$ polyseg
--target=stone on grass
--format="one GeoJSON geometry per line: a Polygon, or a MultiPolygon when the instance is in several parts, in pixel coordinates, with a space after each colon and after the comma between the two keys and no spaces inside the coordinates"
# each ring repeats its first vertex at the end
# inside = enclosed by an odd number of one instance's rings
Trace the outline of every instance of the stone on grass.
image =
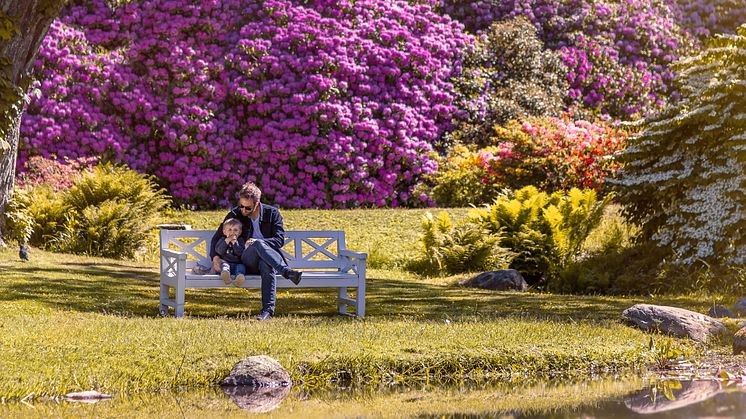
{"type": "Polygon", "coordinates": [[[235,364],[230,373],[220,384],[223,386],[243,386],[266,387],[283,387],[292,385],[290,374],[282,366],[279,362],[272,358],[263,355],[252,356],[242,360],[235,364]]]}
{"type": "Polygon", "coordinates": [[[738,301],[737,301],[734,307],[734,310],[741,315],[746,315],[746,298],[742,298],[738,301]]]}
{"type": "Polygon", "coordinates": [[[746,352],[746,327],[743,327],[736,332],[734,336],[733,345],[733,355],[737,355],[743,352],[746,352]]]}
{"type": "Polygon", "coordinates": [[[716,305],[709,309],[709,316],[716,318],[735,318],[737,317],[735,313],[729,309],[725,307],[720,305],[716,305]]]}
{"type": "Polygon", "coordinates": [[[491,290],[504,291],[508,290],[527,291],[528,285],[518,270],[510,269],[505,270],[487,271],[461,283],[461,285],[491,290]]]}
{"type": "Polygon", "coordinates": [[[724,324],[708,316],[681,308],[646,304],[637,304],[623,312],[623,317],[634,323],[641,329],[645,331],[660,331],[678,337],[687,337],[700,342],[706,342],[710,337],[718,334],[725,330],[724,324]]]}

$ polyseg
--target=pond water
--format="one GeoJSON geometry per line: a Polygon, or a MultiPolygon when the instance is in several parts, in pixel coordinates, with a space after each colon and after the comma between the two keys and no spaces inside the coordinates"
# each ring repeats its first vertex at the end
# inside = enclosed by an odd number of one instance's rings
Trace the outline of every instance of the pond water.
{"type": "Polygon", "coordinates": [[[606,378],[586,381],[563,382],[505,383],[487,386],[464,385],[441,388],[434,386],[341,389],[309,391],[298,387],[258,390],[245,388],[228,391],[218,388],[191,391],[134,396],[119,396],[95,403],[89,403],[49,400],[0,405],[0,417],[187,417],[191,418],[220,417],[340,417],[413,417],[428,418],[445,417],[468,418],[486,417],[521,418],[697,418],[705,417],[746,418],[746,386],[735,384],[729,385],[713,380],[644,382],[637,378],[606,378]]]}

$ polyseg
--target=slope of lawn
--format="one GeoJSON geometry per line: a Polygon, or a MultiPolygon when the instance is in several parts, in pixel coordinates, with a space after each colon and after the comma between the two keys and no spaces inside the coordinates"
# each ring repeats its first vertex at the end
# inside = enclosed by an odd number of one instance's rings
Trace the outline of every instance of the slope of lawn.
{"type": "MultiPolygon", "coordinates": [[[[198,388],[217,384],[239,359],[262,353],[276,358],[291,371],[295,382],[311,388],[341,381],[375,384],[419,381],[502,380],[523,376],[580,376],[603,371],[636,370],[650,361],[649,336],[620,322],[620,313],[636,302],[658,302],[705,312],[712,303],[706,296],[628,298],[483,291],[459,287],[456,278],[422,278],[397,269],[370,269],[368,277],[367,318],[359,319],[337,316],[335,289],[279,289],[276,318],[264,323],[253,320],[260,306],[259,290],[229,289],[187,290],[186,319],[158,317],[158,261],[125,261],[52,253],[32,249],[31,262],[19,262],[15,249],[0,250],[0,328],[3,337],[0,341],[0,398],[7,400],[63,394],[70,391],[95,389],[123,395],[166,389],[198,388]]],[[[286,211],[287,228],[343,228],[348,231],[350,247],[365,250],[366,243],[385,242],[393,249],[409,255],[416,248],[417,228],[422,210],[361,210],[357,211],[286,211]]],[[[186,221],[201,229],[220,222],[222,212],[179,214],[171,221],[186,221]]],[[[691,344],[682,340],[678,345],[693,349],[691,344]]]]}

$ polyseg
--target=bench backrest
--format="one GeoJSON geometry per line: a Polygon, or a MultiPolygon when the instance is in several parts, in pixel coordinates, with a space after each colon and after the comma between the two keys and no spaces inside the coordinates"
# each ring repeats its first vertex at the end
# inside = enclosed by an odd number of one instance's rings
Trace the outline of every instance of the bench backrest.
{"type": "MultiPolygon", "coordinates": [[[[281,250],[291,268],[320,269],[338,268],[342,266],[341,262],[338,258],[339,251],[346,249],[344,231],[338,230],[327,231],[315,230],[290,230],[285,232],[285,244],[281,250]]],[[[192,269],[199,261],[202,266],[211,266],[212,262],[209,257],[210,245],[215,230],[160,230],[160,247],[166,249],[187,253],[187,269],[192,269]]]]}

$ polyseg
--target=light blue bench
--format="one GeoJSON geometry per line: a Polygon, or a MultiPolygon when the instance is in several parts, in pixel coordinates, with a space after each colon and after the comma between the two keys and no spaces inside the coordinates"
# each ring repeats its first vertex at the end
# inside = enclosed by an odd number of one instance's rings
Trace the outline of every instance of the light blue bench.
{"type": "MultiPolygon", "coordinates": [[[[338,309],[340,314],[351,315],[361,317],[365,316],[365,298],[367,254],[346,250],[344,231],[285,231],[285,243],[282,250],[290,268],[303,271],[302,281],[297,285],[279,275],[275,276],[277,288],[338,288],[338,309]],[[355,290],[353,299],[348,294],[351,289],[355,290]],[[354,308],[354,314],[349,311],[350,306],[354,308]]],[[[192,269],[198,264],[204,266],[212,266],[209,246],[215,230],[171,230],[161,229],[160,234],[160,311],[162,315],[169,315],[172,307],[175,317],[184,317],[185,290],[189,288],[219,288],[234,287],[234,285],[226,285],[217,274],[197,275],[192,273],[192,269]]],[[[245,283],[240,288],[261,288],[261,279],[259,275],[247,275],[245,283]]]]}

